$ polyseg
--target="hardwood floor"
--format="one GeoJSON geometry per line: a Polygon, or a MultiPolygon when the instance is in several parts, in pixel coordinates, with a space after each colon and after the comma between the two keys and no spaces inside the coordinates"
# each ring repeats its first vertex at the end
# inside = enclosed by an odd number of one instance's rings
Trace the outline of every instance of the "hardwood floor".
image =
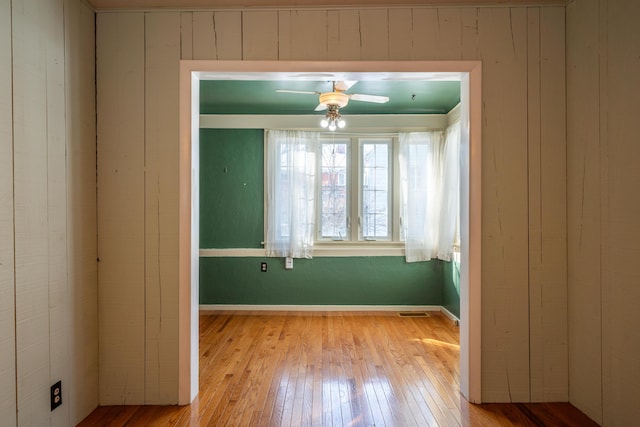
{"type": "Polygon", "coordinates": [[[591,426],[597,425],[569,404],[469,404],[460,396],[458,364],[459,344],[458,328],[440,314],[432,314],[428,317],[400,317],[395,313],[280,312],[276,313],[216,312],[200,315],[200,394],[190,406],[127,406],[99,407],[79,425],[84,426],[420,426],[591,426]]]}

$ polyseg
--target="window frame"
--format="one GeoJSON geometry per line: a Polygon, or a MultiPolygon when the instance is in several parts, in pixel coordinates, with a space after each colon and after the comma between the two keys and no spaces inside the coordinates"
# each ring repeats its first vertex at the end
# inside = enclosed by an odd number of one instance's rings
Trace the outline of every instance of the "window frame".
{"type": "Polygon", "coordinates": [[[342,248],[349,246],[362,248],[375,247],[404,248],[404,242],[401,236],[401,221],[400,217],[401,203],[401,197],[399,173],[399,138],[397,133],[374,135],[358,132],[347,135],[322,134],[320,138],[318,162],[319,175],[322,176],[322,144],[341,143],[348,140],[347,153],[347,203],[349,208],[347,214],[347,234],[350,238],[341,240],[322,236],[322,182],[320,178],[316,187],[318,204],[317,209],[317,221],[314,245],[321,250],[333,247],[342,248]],[[362,236],[362,214],[363,154],[362,149],[364,142],[379,140],[390,146],[389,170],[388,223],[390,231],[387,239],[365,240],[362,236]]]}

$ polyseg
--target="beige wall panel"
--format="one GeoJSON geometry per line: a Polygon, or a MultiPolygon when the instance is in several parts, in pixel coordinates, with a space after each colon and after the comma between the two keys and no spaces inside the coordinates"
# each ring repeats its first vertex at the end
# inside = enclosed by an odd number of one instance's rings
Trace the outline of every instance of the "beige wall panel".
{"type": "MultiPolygon", "coordinates": [[[[255,41],[271,46],[272,38],[277,35],[277,56],[280,60],[371,59],[403,58],[408,59],[483,59],[483,195],[483,401],[525,401],[529,399],[529,253],[528,168],[533,167],[528,161],[529,111],[541,102],[540,97],[530,105],[528,97],[528,65],[532,60],[539,61],[540,54],[528,52],[528,8],[465,8],[458,9],[417,8],[410,9],[279,10],[273,35],[255,41]],[[404,17],[409,18],[410,32],[400,26],[404,17]]],[[[101,44],[115,45],[120,33],[117,20],[109,23],[109,31],[103,35],[100,29],[101,18],[109,14],[98,14],[98,74],[109,72],[110,76],[98,82],[99,121],[129,120],[126,133],[129,155],[126,160],[129,188],[103,197],[107,200],[126,200],[127,194],[137,193],[144,167],[139,165],[140,126],[146,126],[146,140],[156,139],[148,134],[155,126],[149,115],[164,117],[170,106],[150,107],[151,88],[168,78],[168,73],[147,73],[147,82],[140,75],[140,62],[145,55],[139,48],[142,24],[138,22],[127,29],[129,42],[122,52],[113,48],[111,53],[117,65],[101,65],[105,58],[101,51],[101,44]],[[147,110],[140,112],[140,88],[147,84],[147,110]],[[117,83],[110,67],[130,78],[125,84],[117,83]],[[100,99],[101,87],[123,92],[119,95],[109,93],[106,101],[100,99]],[[108,98],[125,100],[126,115],[121,112],[122,107],[108,98]],[[141,116],[147,114],[146,124],[141,116]]],[[[193,59],[253,59],[255,44],[247,39],[257,37],[256,29],[246,27],[240,11],[211,12],[193,12],[192,30],[193,59]]],[[[153,238],[161,255],[165,234],[162,219],[152,219],[147,211],[146,230],[153,230],[159,223],[160,235],[153,238]]],[[[127,277],[139,262],[127,259],[117,265],[120,270],[111,272],[111,280],[119,276],[127,277]]],[[[101,304],[123,305],[120,292],[100,298],[101,304]]],[[[152,58],[161,62],[174,54],[145,52],[147,62],[152,58]]],[[[183,56],[188,20],[184,11],[181,18],[183,56]]],[[[108,229],[121,227],[116,218],[100,219],[108,229]]],[[[140,228],[145,214],[131,213],[127,216],[140,228]]],[[[107,328],[100,339],[116,340],[115,328],[107,328]]],[[[154,283],[158,267],[148,266],[146,279],[154,283]]],[[[552,67],[563,66],[564,58],[551,56],[552,67]]],[[[162,315],[162,329],[178,326],[162,315]]],[[[541,159],[538,166],[541,180],[548,175],[541,159]]],[[[549,318],[556,316],[566,308],[553,306],[549,318]]],[[[146,195],[147,208],[162,204],[146,195]]],[[[540,253],[555,242],[542,239],[540,253]]],[[[250,21],[249,15],[268,12],[247,11],[243,14],[250,21]]],[[[116,179],[108,176],[106,192],[116,179]]],[[[103,144],[99,128],[99,160],[103,144]]],[[[544,120],[540,117],[540,133],[541,145],[544,120]]],[[[121,138],[113,143],[123,148],[125,144],[121,138]]],[[[148,254],[145,262],[151,263],[155,254],[148,254]]],[[[174,36],[159,33],[158,40],[174,36]]],[[[115,248],[114,239],[110,236],[107,243],[115,248]]],[[[540,200],[549,197],[540,189],[540,200]]],[[[126,14],[115,14],[121,21],[126,14]]],[[[133,245],[125,244],[130,254],[133,245]]],[[[144,188],[154,194],[148,183],[144,188]]],[[[117,390],[115,382],[108,390],[117,390]]],[[[99,206],[99,218],[104,214],[99,206]]],[[[175,48],[169,43],[168,52],[175,48]]]]}
{"type": "Polygon", "coordinates": [[[428,60],[437,59],[437,43],[436,45],[437,36],[438,20],[437,9],[429,8],[423,9],[417,8],[412,10],[412,21],[413,43],[412,45],[413,55],[412,59],[428,60]]]}
{"type": "Polygon", "coordinates": [[[360,19],[358,10],[344,9],[346,10],[334,10],[328,11],[328,58],[332,60],[357,60],[361,59],[360,37],[360,19]]]}
{"type": "MultiPolygon", "coordinates": [[[[541,54],[540,69],[541,83],[540,94],[541,116],[541,211],[541,230],[542,289],[541,322],[543,334],[542,348],[543,360],[542,369],[543,385],[541,401],[568,401],[568,352],[567,287],[566,180],[566,122],[565,37],[565,7],[549,7],[541,9],[540,20],[540,46],[541,54]]],[[[537,377],[538,373],[532,371],[531,377],[537,377]]],[[[531,319],[532,323],[539,319],[531,319]]]]}
{"type": "Polygon", "coordinates": [[[366,60],[385,60],[389,59],[389,40],[388,9],[373,9],[369,10],[360,10],[359,15],[360,23],[361,59],[366,60]]]}
{"type": "Polygon", "coordinates": [[[242,59],[242,12],[236,11],[218,11],[214,12],[193,12],[192,33],[192,49],[193,59],[200,60],[235,60],[242,59]]]}
{"type": "Polygon", "coordinates": [[[529,68],[528,72],[529,120],[529,260],[531,401],[566,401],[568,397],[567,338],[567,320],[565,307],[567,306],[566,263],[566,173],[565,115],[564,42],[564,8],[529,8],[528,12],[529,18],[529,68]]]}
{"type": "Polygon", "coordinates": [[[328,35],[327,12],[319,10],[293,10],[280,12],[280,18],[285,20],[284,25],[280,30],[279,35],[284,38],[278,43],[284,43],[289,45],[280,48],[281,55],[280,59],[287,59],[287,50],[290,59],[301,60],[326,60],[328,56],[328,35]],[[288,29],[288,33],[284,31],[288,29]]]}
{"type": "Polygon", "coordinates": [[[529,239],[529,290],[530,344],[531,400],[535,402],[543,401],[544,380],[543,371],[544,360],[543,305],[543,271],[542,216],[542,176],[541,117],[541,39],[540,8],[528,8],[528,68],[527,73],[528,85],[528,179],[529,239]]]}
{"type": "Polygon", "coordinates": [[[145,404],[176,404],[178,400],[178,352],[175,344],[178,340],[177,329],[167,326],[178,321],[178,164],[178,122],[174,119],[178,117],[179,93],[178,89],[180,49],[180,13],[147,13],[145,20],[145,214],[144,220],[145,234],[145,338],[146,342],[145,355],[145,404]]]}
{"type": "Polygon", "coordinates": [[[242,20],[243,24],[243,59],[248,60],[278,60],[278,11],[244,11],[242,20]]]}
{"type": "Polygon", "coordinates": [[[461,13],[462,27],[462,60],[476,60],[480,58],[478,42],[479,44],[478,31],[478,8],[463,8],[461,13]]]}
{"type": "MultiPolygon", "coordinates": [[[[216,47],[216,55],[215,59],[224,60],[237,60],[242,59],[242,13],[235,11],[224,11],[222,12],[215,12],[213,17],[216,47]]],[[[200,40],[194,40],[194,43],[200,43],[200,40]]],[[[197,57],[193,59],[201,59],[197,57]]]]}
{"type": "Polygon", "coordinates": [[[9,0],[2,0],[0,4],[0,383],[8,386],[0,388],[0,413],[4,414],[3,421],[9,427],[16,426],[16,412],[17,408],[15,383],[16,379],[15,362],[15,313],[14,298],[15,292],[14,269],[14,228],[13,159],[12,104],[11,19],[11,9],[9,0]]]}
{"type": "Polygon", "coordinates": [[[278,56],[279,60],[291,60],[291,15],[290,11],[286,10],[287,11],[278,11],[278,56]]]}
{"type": "Polygon", "coordinates": [[[462,13],[460,8],[442,8],[437,10],[438,23],[437,50],[437,58],[440,60],[462,60],[462,13]]]}
{"type": "Polygon", "coordinates": [[[638,220],[640,213],[640,198],[634,196],[640,186],[640,169],[637,162],[640,152],[638,137],[640,133],[640,122],[637,117],[637,101],[640,97],[640,35],[637,18],[640,14],[640,3],[634,0],[608,1],[606,5],[607,40],[606,89],[608,93],[601,107],[601,113],[607,116],[607,136],[608,172],[605,190],[608,203],[603,208],[607,210],[607,225],[608,235],[603,235],[604,250],[608,256],[608,262],[603,271],[603,425],[633,425],[640,417],[640,408],[636,398],[640,393],[640,370],[638,364],[640,349],[640,290],[640,271],[637,267],[637,261],[640,256],[640,227],[638,220]]]}
{"type": "Polygon", "coordinates": [[[48,106],[42,95],[47,93],[47,49],[48,30],[46,5],[41,2],[13,1],[12,8],[13,42],[14,126],[14,161],[16,322],[18,425],[48,425],[51,421],[48,391],[50,385],[49,298],[48,276],[49,272],[49,247],[47,176],[48,157],[47,118],[48,106]]]}
{"type": "Polygon", "coordinates": [[[482,358],[482,398],[484,402],[529,401],[528,236],[527,185],[527,9],[488,8],[479,10],[478,23],[479,44],[483,62],[483,225],[482,307],[483,317],[482,358]]]}
{"type": "Polygon", "coordinates": [[[406,8],[392,9],[388,10],[389,42],[389,60],[412,60],[413,46],[412,9],[406,8]]]}
{"type": "MultiPolygon", "coordinates": [[[[217,60],[217,38],[215,26],[214,16],[213,12],[192,12],[192,18],[191,35],[182,38],[186,40],[191,39],[192,46],[191,47],[192,58],[182,58],[185,59],[210,60],[217,60]]],[[[187,26],[184,30],[189,31],[187,26]]]]}
{"type": "MultiPolygon", "coordinates": [[[[48,262],[49,336],[50,385],[61,379],[67,385],[69,367],[68,362],[69,355],[68,338],[69,314],[67,268],[67,237],[66,220],[67,214],[66,171],[65,73],[64,19],[63,0],[49,0],[41,4],[46,18],[46,95],[47,165],[47,215],[48,237],[48,262]]],[[[60,426],[69,426],[69,405],[63,405],[51,413],[51,425],[60,426]]],[[[63,401],[68,401],[68,391],[65,386],[62,395],[63,401]]]]}
{"type": "Polygon", "coordinates": [[[194,58],[193,51],[193,12],[181,12],[181,26],[180,30],[181,32],[181,53],[180,58],[184,60],[190,60],[194,58]]]}
{"type": "Polygon", "coordinates": [[[81,1],[65,0],[65,18],[66,120],[67,136],[66,157],[67,183],[67,236],[69,296],[69,339],[70,363],[69,378],[66,387],[69,398],[70,424],[75,425],[88,415],[98,404],[98,344],[97,253],[96,197],[95,94],[95,13],[81,1]]]}
{"type": "Polygon", "coordinates": [[[144,70],[144,13],[115,13],[97,15],[97,73],[98,202],[99,311],[100,381],[100,404],[144,404],[145,343],[144,254],[144,70]]]}
{"type": "Polygon", "coordinates": [[[602,424],[602,367],[601,290],[600,251],[601,245],[600,224],[601,220],[600,205],[601,184],[599,129],[599,34],[592,29],[599,27],[599,0],[588,0],[581,2],[574,2],[567,6],[567,162],[568,276],[569,398],[571,403],[596,421],[602,424]]]}

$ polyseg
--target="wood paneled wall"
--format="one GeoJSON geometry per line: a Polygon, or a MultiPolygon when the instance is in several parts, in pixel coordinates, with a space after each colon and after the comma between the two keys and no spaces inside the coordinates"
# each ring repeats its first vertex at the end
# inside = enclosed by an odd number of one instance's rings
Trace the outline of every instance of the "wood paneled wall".
{"type": "MultiPolygon", "coordinates": [[[[15,385],[16,380],[15,363],[15,295],[14,256],[14,206],[13,179],[12,84],[12,71],[11,48],[12,35],[11,16],[11,4],[9,0],[0,1],[0,384],[7,385],[15,385]]],[[[8,387],[2,386],[0,390],[0,414],[6,414],[3,421],[9,426],[16,426],[16,386],[8,387]]]]}
{"type": "Polygon", "coordinates": [[[101,403],[176,403],[177,397],[176,371],[177,317],[177,212],[178,82],[177,75],[179,59],[360,60],[483,60],[483,272],[482,401],[566,401],[568,397],[567,336],[565,110],[565,7],[380,8],[370,9],[134,12],[97,13],[99,229],[100,283],[101,403]]]}
{"type": "Polygon", "coordinates": [[[67,255],[69,294],[69,310],[68,317],[71,321],[69,336],[69,348],[73,350],[69,356],[70,367],[69,376],[72,386],[68,391],[71,423],[75,425],[98,405],[98,340],[97,231],[96,159],[95,74],[95,13],[81,1],[65,0],[64,8],[65,36],[65,78],[67,139],[66,150],[67,226],[67,255]]]}
{"type": "Polygon", "coordinates": [[[633,0],[585,0],[574,2],[567,6],[568,156],[568,267],[570,367],[570,402],[603,425],[634,425],[640,417],[640,408],[635,400],[639,390],[640,316],[640,275],[635,259],[638,255],[640,200],[637,196],[637,189],[640,185],[640,170],[638,166],[640,125],[635,104],[640,97],[640,32],[637,25],[640,4],[633,0]]]}
{"type": "Polygon", "coordinates": [[[97,349],[96,342],[97,307],[95,191],[95,110],[93,100],[94,88],[94,13],[77,0],[56,0],[28,1],[14,0],[0,2],[0,163],[0,380],[0,405],[3,425],[73,425],[88,414],[97,404],[97,349]],[[63,382],[63,405],[51,413],[49,401],[49,387],[59,379],[63,382]],[[93,298],[84,298],[79,307],[75,297],[93,293],[93,298]]]}

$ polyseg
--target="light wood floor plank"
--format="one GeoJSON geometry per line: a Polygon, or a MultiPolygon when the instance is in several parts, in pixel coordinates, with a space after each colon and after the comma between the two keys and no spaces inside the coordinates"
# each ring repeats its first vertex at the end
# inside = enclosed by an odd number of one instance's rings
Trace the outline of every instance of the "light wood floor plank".
{"type": "Polygon", "coordinates": [[[399,317],[394,313],[310,312],[207,312],[200,315],[200,394],[190,406],[123,406],[99,407],[79,425],[86,426],[387,426],[597,426],[568,403],[472,405],[462,398],[459,389],[459,330],[446,318],[436,313],[426,317],[399,317]]]}

